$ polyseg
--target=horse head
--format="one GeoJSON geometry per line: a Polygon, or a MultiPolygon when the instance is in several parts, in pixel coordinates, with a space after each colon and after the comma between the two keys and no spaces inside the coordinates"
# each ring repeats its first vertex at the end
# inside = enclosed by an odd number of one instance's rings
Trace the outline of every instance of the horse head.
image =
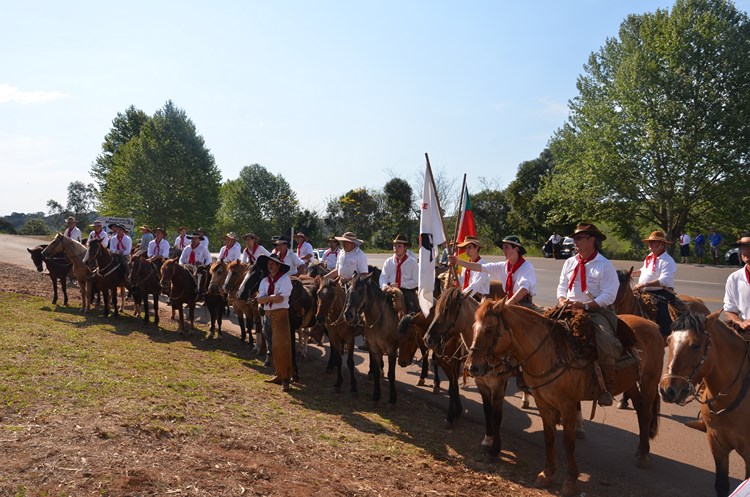
{"type": "Polygon", "coordinates": [[[355,272],[353,277],[348,284],[346,295],[344,313],[344,318],[350,326],[358,326],[361,314],[364,310],[369,298],[372,274],[360,275],[355,272]]]}
{"type": "Polygon", "coordinates": [[[462,304],[466,297],[457,287],[448,287],[441,295],[434,307],[434,317],[427,330],[424,340],[428,347],[434,348],[445,342],[456,330],[456,324],[459,318],[462,304]]]}
{"type": "Polygon", "coordinates": [[[170,285],[174,276],[178,263],[178,259],[167,259],[162,265],[161,269],[160,284],[162,288],[162,292],[167,295],[170,295],[170,285]]]}
{"type": "Polygon", "coordinates": [[[218,260],[212,264],[209,270],[209,279],[210,279],[207,290],[211,295],[218,295],[222,290],[226,279],[227,269],[227,265],[223,260],[218,260]]]}
{"type": "Polygon", "coordinates": [[[325,316],[328,314],[336,301],[338,292],[341,287],[337,281],[332,279],[329,279],[324,282],[318,291],[318,305],[316,313],[316,322],[322,322],[325,320],[325,316]]]}
{"type": "Polygon", "coordinates": [[[633,267],[631,266],[630,270],[620,269],[617,270],[619,285],[615,300],[613,306],[618,314],[634,314],[636,309],[635,300],[631,283],[632,277],[633,267]]]}
{"type": "Polygon", "coordinates": [[[707,317],[701,314],[690,312],[682,314],[673,322],[671,335],[667,338],[669,354],[667,374],[662,377],[659,387],[660,396],[666,402],[683,405],[688,401],[688,397],[697,394],[696,387],[707,373],[712,364],[708,359],[711,346],[711,338],[709,329],[718,319],[719,311],[707,317]]]}
{"type": "Polygon", "coordinates": [[[104,248],[100,239],[93,239],[87,246],[85,255],[82,260],[83,263],[91,269],[94,269],[98,263],[98,259],[104,248]]]}
{"type": "Polygon", "coordinates": [[[238,289],[237,294],[238,296],[242,295],[246,295],[248,296],[258,291],[260,283],[266,274],[261,268],[256,265],[254,266],[249,266],[253,269],[247,271],[243,280],[238,289]]]}
{"type": "Polygon", "coordinates": [[[64,251],[63,244],[63,239],[65,238],[63,234],[58,232],[55,236],[53,240],[42,250],[41,255],[46,258],[48,258],[60,253],[64,251]]]}
{"type": "Polygon", "coordinates": [[[42,254],[43,250],[45,249],[47,245],[40,245],[32,249],[27,249],[31,256],[31,258],[38,272],[43,272],[43,265],[44,257],[42,254]]]}
{"type": "Polygon", "coordinates": [[[248,269],[253,267],[242,263],[240,260],[235,260],[228,264],[226,270],[226,276],[222,287],[222,291],[228,294],[234,292],[239,286],[248,269]]]}
{"type": "Polygon", "coordinates": [[[482,376],[488,372],[501,361],[500,359],[510,347],[511,341],[510,331],[503,316],[505,305],[505,299],[495,301],[486,299],[478,308],[475,315],[474,336],[466,362],[465,367],[472,376],[482,376]]]}
{"type": "Polygon", "coordinates": [[[419,336],[432,319],[434,306],[429,315],[426,319],[421,312],[414,314],[407,314],[399,321],[397,338],[398,342],[398,364],[402,367],[406,367],[413,361],[416,351],[419,347],[419,336]]]}

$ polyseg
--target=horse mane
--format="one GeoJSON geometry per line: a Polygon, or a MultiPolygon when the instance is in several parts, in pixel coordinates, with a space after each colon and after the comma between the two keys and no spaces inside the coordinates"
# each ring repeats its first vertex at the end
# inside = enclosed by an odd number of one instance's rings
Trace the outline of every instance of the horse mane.
{"type": "Polygon", "coordinates": [[[244,265],[243,264],[240,259],[235,259],[234,261],[230,262],[227,266],[227,271],[231,271],[238,267],[242,267],[244,265]]]}
{"type": "Polygon", "coordinates": [[[496,316],[500,315],[498,310],[494,307],[497,304],[505,305],[503,300],[498,301],[487,299],[481,302],[475,313],[475,321],[482,321],[488,313],[496,316]]]}
{"type": "Polygon", "coordinates": [[[705,316],[701,314],[690,311],[679,315],[673,322],[671,329],[672,331],[679,330],[689,330],[698,333],[707,333],[705,316]]]}
{"type": "Polygon", "coordinates": [[[398,335],[406,335],[408,329],[411,323],[416,315],[407,314],[398,322],[398,335]]]}
{"type": "Polygon", "coordinates": [[[630,284],[632,279],[632,267],[631,270],[622,269],[618,269],[616,270],[618,278],[618,280],[621,286],[625,284],[630,284]]]}
{"type": "Polygon", "coordinates": [[[215,271],[213,270],[220,265],[226,264],[221,260],[216,260],[216,261],[212,263],[209,269],[209,272],[215,271]]]}
{"type": "Polygon", "coordinates": [[[455,306],[460,305],[464,297],[462,291],[456,287],[449,287],[442,293],[435,306],[435,314],[436,316],[448,310],[454,309],[455,306]]]}

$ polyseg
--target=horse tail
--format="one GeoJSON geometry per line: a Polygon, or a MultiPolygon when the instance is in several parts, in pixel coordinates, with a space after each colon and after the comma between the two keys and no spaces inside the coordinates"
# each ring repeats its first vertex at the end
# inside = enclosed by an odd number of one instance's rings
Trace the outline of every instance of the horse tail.
{"type": "Polygon", "coordinates": [[[654,401],[652,405],[652,415],[651,422],[649,428],[649,438],[654,439],[658,433],[659,422],[660,414],[660,406],[661,400],[660,395],[657,394],[654,401]]]}

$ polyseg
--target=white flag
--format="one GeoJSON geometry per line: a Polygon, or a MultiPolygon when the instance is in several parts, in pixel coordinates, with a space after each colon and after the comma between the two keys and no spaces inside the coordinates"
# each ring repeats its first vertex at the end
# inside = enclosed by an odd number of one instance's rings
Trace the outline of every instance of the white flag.
{"type": "Polygon", "coordinates": [[[420,239],[418,291],[419,304],[424,315],[427,316],[433,304],[433,294],[435,283],[435,266],[437,258],[437,247],[446,241],[440,211],[438,205],[437,193],[434,188],[431,169],[428,164],[425,171],[420,223],[420,239]]]}

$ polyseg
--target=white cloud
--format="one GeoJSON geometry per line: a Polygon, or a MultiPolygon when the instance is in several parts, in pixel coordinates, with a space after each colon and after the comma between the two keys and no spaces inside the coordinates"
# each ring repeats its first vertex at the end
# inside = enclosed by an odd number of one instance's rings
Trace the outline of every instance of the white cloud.
{"type": "Polygon", "coordinates": [[[60,91],[24,91],[8,84],[0,84],[0,104],[9,103],[31,104],[42,103],[69,97],[69,95],[60,91]]]}

